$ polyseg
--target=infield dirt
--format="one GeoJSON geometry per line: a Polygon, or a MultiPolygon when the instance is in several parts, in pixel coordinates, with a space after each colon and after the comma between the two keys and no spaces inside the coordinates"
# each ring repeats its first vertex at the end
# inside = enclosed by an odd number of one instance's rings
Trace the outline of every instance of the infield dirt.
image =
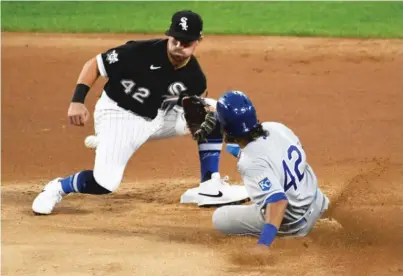
{"type": "MultiPolygon", "coordinates": [[[[305,239],[278,239],[265,255],[251,255],[248,251],[256,242],[256,238],[223,236],[212,229],[211,216],[214,209],[205,209],[179,204],[179,197],[188,188],[197,186],[199,175],[197,146],[189,136],[147,143],[134,155],[127,168],[123,182],[116,193],[105,196],[68,195],[51,216],[34,216],[31,211],[32,201],[45,183],[58,176],[63,177],[83,169],[92,169],[94,152],[84,147],[84,138],[93,132],[93,120],[81,128],[68,125],[67,110],[78,75],[85,61],[100,52],[131,40],[154,37],[141,35],[93,35],[2,33],[2,275],[300,275],[403,275],[403,92],[402,88],[403,40],[375,40],[310,38],[207,36],[196,52],[208,78],[209,96],[216,98],[226,90],[235,89],[245,91],[255,104],[261,121],[280,121],[292,128],[303,142],[308,158],[332,204],[331,215],[336,219],[322,219],[305,239]]],[[[236,159],[223,152],[220,172],[231,176],[231,184],[241,181],[236,169],[236,159]]],[[[104,82],[99,80],[87,98],[87,107],[92,110],[104,82]]]]}

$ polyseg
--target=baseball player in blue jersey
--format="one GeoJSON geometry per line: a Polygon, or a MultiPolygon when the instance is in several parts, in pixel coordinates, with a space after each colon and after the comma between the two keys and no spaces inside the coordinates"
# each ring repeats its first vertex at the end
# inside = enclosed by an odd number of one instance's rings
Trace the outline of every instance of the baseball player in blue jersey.
{"type": "Polygon", "coordinates": [[[305,152],[298,137],[294,134],[292,130],[280,123],[272,122],[259,123],[253,104],[245,94],[239,91],[229,91],[218,100],[216,114],[216,118],[222,127],[228,151],[238,158],[238,168],[253,204],[249,205],[227,206],[218,208],[213,215],[213,223],[216,229],[231,235],[255,235],[260,236],[258,244],[270,246],[276,236],[304,236],[308,234],[316,222],[328,208],[329,200],[322,192],[318,186],[318,182],[314,172],[307,162],[305,152]]]}

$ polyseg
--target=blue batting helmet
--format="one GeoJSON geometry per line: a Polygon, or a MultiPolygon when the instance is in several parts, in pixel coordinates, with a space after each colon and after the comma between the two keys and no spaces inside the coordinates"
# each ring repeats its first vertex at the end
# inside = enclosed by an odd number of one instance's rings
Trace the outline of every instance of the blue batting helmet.
{"type": "Polygon", "coordinates": [[[218,101],[216,110],[218,119],[222,126],[225,132],[234,137],[242,136],[246,134],[255,128],[259,123],[257,119],[256,111],[252,103],[248,97],[244,93],[240,91],[229,91],[220,97],[218,101]]]}

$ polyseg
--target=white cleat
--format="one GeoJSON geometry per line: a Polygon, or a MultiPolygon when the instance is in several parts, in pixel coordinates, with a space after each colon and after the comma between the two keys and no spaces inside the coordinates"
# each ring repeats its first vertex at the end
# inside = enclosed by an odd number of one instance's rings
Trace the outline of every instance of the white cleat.
{"type": "Polygon", "coordinates": [[[227,205],[232,204],[236,204],[241,203],[249,198],[246,188],[242,185],[231,185],[226,181],[228,181],[228,177],[221,178],[219,173],[213,173],[211,179],[200,184],[200,186],[196,188],[190,189],[184,193],[181,197],[180,203],[187,203],[198,204],[199,207],[227,205]]]}
{"type": "Polygon", "coordinates": [[[63,178],[56,178],[48,183],[43,189],[39,195],[35,198],[32,205],[32,209],[34,213],[42,215],[46,215],[51,214],[56,204],[61,202],[62,198],[65,194],[62,189],[60,181],[63,178]]]}
{"type": "Polygon", "coordinates": [[[94,135],[91,135],[86,137],[84,143],[86,147],[90,149],[94,149],[98,146],[99,142],[99,141],[98,137],[94,135]]]}

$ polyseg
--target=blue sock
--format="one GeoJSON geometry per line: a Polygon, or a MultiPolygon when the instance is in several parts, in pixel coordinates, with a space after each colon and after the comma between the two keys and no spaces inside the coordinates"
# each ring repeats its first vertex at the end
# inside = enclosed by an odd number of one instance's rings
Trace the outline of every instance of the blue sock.
{"type": "MultiPolygon", "coordinates": [[[[199,149],[199,156],[201,172],[201,182],[207,181],[207,180],[211,179],[211,175],[219,171],[219,163],[220,155],[221,151],[200,151],[199,149]]],[[[200,149],[200,144],[199,147],[200,149]]]]}
{"type": "Polygon", "coordinates": [[[94,178],[93,177],[93,173],[94,172],[86,170],[88,171],[82,171],[69,176],[61,180],[62,189],[66,194],[71,193],[80,193],[84,191],[87,185],[87,180],[94,178]]]}
{"type": "Polygon", "coordinates": [[[207,180],[211,179],[211,175],[214,173],[219,172],[219,164],[222,147],[223,138],[222,137],[219,124],[217,124],[216,128],[207,138],[207,142],[199,143],[199,155],[201,174],[201,182],[207,181],[207,180]]]}

